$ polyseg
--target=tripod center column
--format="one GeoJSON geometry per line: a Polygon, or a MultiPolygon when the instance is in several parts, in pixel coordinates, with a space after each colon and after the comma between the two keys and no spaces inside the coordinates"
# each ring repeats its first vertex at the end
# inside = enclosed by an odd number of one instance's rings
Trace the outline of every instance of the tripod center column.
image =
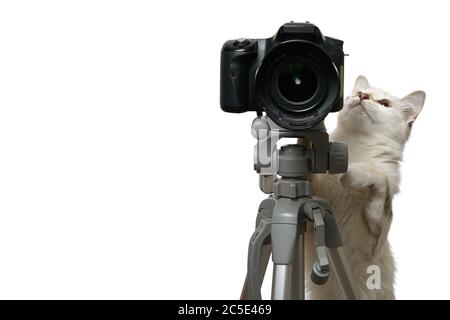
{"type": "Polygon", "coordinates": [[[309,183],[307,180],[307,176],[311,171],[311,152],[304,146],[296,144],[282,146],[278,153],[278,174],[282,177],[276,181],[274,191],[275,197],[297,198],[311,195],[310,194],[310,188],[309,183]]]}

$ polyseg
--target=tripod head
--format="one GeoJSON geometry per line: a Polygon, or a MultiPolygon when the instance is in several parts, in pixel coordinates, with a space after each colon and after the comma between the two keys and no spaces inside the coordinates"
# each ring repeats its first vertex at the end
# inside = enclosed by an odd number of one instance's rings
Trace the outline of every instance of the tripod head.
{"type": "Polygon", "coordinates": [[[308,174],[317,173],[328,173],[332,174],[343,173],[347,172],[348,162],[348,147],[346,143],[340,142],[329,142],[329,136],[322,121],[312,128],[307,130],[298,131],[286,129],[279,126],[266,116],[259,116],[252,121],[252,135],[258,140],[254,150],[254,169],[260,176],[260,187],[263,192],[268,193],[273,193],[273,183],[277,174],[283,177],[293,177],[305,179],[308,174]],[[283,138],[294,138],[303,139],[305,144],[290,145],[277,148],[277,142],[283,138]]]}
{"type": "MultiPolygon", "coordinates": [[[[336,249],[342,245],[337,226],[330,205],[324,200],[313,196],[310,191],[310,184],[307,178],[310,174],[321,173],[337,174],[346,172],[348,165],[348,147],[346,143],[340,142],[330,142],[323,120],[308,130],[291,130],[279,126],[268,117],[259,115],[252,123],[252,134],[257,140],[254,152],[254,169],[260,174],[260,189],[267,194],[272,194],[266,204],[262,204],[259,211],[259,216],[270,213],[266,223],[270,223],[270,238],[272,250],[272,259],[274,263],[274,282],[272,295],[285,297],[286,281],[290,282],[286,266],[296,257],[303,262],[303,237],[307,220],[313,223],[315,238],[314,242],[317,259],[313,266],[311,277],[312,281],[317,284],[324,284],[329,277],[330,267],[327,251],[328,249],[334,260],[342,261],[336,264],[343,284],[349,284],[347,292],[353,297],[353,286],[347,276],[348,268],[343,263],[342,252],[336,249]],[[277,142],[283,138],[297,138],[297,144],[282,145],[278,150],[277,142]],[[296,245],[298,252],[292,250],[296,245]],[[278,282],[279,277],[282,281],[278,282]]],[[[254,283],[254,279],[260,279],[258,272],[259,268],[255,269],[249,268],[253,289],[258,288],[254,283]]],[[[253,260],[258,261],[259,255],[249,260],[249,266],[254,266],[253,260]]],[[[300,268],[297,272],[303,279],[304,269],[300,268]]],[[[259,297],[261,292],[255,290],[254,296],[259,297]]],[[[262,234],[262,230],[256,230],[256,235],[262,234]]],[[[304,283],[302,280],[293,283],[304,283]]]]}

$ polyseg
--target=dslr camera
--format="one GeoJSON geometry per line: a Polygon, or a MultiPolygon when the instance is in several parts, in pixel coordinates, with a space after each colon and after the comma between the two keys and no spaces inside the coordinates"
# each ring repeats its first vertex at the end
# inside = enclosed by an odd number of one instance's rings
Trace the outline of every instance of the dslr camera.
{"type": "Polygon", "coordinates": [[[295,23],[291,22],[283,25],[273,37],[265,39],[253,39],[245,38],[226,41],[223,46],[221,52],[220,105],[224,112],[239,113],[250,111],[264,112],[277,125],[285,129],[299,131],[308,130],[321,122],[329,112],[341,111],[343,104],[344,62],[343,41],[333,38],[323,36],[318,27],[310,23],[295,23]]]}

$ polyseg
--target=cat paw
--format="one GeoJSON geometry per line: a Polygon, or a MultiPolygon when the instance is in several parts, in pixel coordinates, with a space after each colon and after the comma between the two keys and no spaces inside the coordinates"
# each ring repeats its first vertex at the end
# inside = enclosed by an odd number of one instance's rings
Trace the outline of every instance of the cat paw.
{"type": "Polygon", "coordinates": [[[367,188],[385,188],[387,181],[385,175],[378,170],[372,165],[364,162],[350,164],[347,172],[339,177],[339,181],[344,188],[360,189],[367,188]]]}
{"type": "Polygon", "coordinates": [[[340,184],[345,188],[351,188],[356,186],[356,184],[354,182],[355,180],[350,172],[347,172],[347,173],[340,175],[338,181],[339,179],[340,184]]]}

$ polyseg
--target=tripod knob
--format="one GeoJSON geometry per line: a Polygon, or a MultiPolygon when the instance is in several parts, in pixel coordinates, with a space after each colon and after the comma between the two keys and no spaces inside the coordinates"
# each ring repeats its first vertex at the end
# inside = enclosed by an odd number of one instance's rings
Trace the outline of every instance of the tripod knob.
{"type": "Polygon", "coordinates": [[[318,262],[316,261],[313,266],[313,269],[311,273],[311,278],[312,282],[318,285],[322,285],[323,284],[327,281],[329,276],[329,272],[324,272],[320,270],[320,267],[318,262]]]}
{"type": "Polygon", "coordinates": [[[348,168],[348,147],[347,143],[339,142],[331,142],[329,146],[329,159],[328,170],[330,174],[346,173],[348,168]]]}
{"type": "Polygon", "coordinates": [[[262,140],[268,137],[270,133],[270,127],[266,119],[264,118],[258,117],[253,120],[251,128],[251,132],[253,137],[258,140],[262,140]]]}

